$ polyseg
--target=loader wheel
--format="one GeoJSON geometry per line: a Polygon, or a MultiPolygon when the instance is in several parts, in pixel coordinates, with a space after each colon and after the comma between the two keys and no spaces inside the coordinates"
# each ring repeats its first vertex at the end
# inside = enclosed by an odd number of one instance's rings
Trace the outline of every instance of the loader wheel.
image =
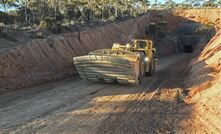
{"type": "Polygon", "coordinates": [[[149,65],[149,72],[146,72],[146,76],[153,76],[155,72],[155,54],[153,54],[151,61],[151,63],[149,65]]]}
{"type": "Polygon", "coordinates": [[[144,57],[146,56],[142,56],[142,58],[140,62],[140,68],[139,77],[138,78],[140,84],[144,78],[146,70],[144,69],[146,69],[145,66],[144,57]]]}
{"type": "Polygon", "coordinates": [[[145,63],[143,61],[140,66],[140,70],[139,77],[138,78],[140,84],[142,81],[143,81],[145,73],[145,63]]]}

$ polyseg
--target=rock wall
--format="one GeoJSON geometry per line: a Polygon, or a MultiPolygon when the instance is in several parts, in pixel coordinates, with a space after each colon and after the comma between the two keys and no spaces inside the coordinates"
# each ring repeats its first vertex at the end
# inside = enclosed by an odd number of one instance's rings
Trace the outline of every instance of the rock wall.
{"type": "Polygon", "coordinates": [[[195,133],[221,133],[221,112],[220,114],[221,108],[221,104],[220,106],[221,100],[221,63],[221,31],[219,31],[210,41],[209,43],[205,45],[199,46],[197,51],[194,52],[198,55],[195,59],[193,59],[189,66],[190,70],[189,76],[186,81],[186,84],[190,91],[188,96],[185,101],[193,107],[192,112],[192,118],[185,123],[183,127],[187,127],[191,130],[194,130],[195,133]],[[190,125],[193,124],[195,125],[190,125]]]}
{"type": "Polygon", "coordinates": [[[188,19],[189,20],[191,20],[197,22],[203,23],[207,23],[211,22],[214,23],[216,30],[219,31],[221,27],[221,20],[220,22],[221,16],[221,9],[193,9],[191,10],[180,10],[176,11],[177,15],[180,16],[181,16],[188,19]]]}

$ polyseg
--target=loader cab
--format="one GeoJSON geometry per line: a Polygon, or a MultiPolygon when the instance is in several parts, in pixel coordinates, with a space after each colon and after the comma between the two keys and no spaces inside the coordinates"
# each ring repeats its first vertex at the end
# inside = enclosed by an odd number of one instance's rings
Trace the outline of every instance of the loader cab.
{"type": "Polygon", "coordinates": [[[138,41],[137,43],[137,47],[140,49],[146,49],[147,45],[148,44],[144,41],[138,41]]]}
{"type": "Polygon", "coordinates": [[[146,57],[150,57],[148,58],[152,57],[152,55],[155,49],[153,48],[153,44],[151,40],[133,40],[135,49],[136,51],[143,52],[145,53],[146,57]]]}
{"type": "Polygon", "coordinates": [[[134,47],[139,50],[143,50],[152,49],[152,41],[148,40],[133,40],[134,44],[134,47]]]}
{"type": "Polygon", "coordinates": [[[135,40],[133,41],[134,43],[134,47],[137,49],[146,49],[147,45],[147,42],[145,41],[139,40],[135,40]]]}

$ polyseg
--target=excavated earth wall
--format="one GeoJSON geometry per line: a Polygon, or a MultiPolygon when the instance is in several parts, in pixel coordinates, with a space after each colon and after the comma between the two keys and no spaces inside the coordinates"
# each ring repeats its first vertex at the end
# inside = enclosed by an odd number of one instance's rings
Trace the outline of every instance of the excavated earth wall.
{"type": "MultiPolygon", "coordinates": [[[[174,16],[174,13],[171,11],[165,11],[150,11],[146,14],[136,18],[127,20],[125,21],[106,24],[102,26],[92,27],[80,32],[65,33],[57,35],[53,35],[44,39],[37,39],[30,42],[22,46],[17,47],[8,51],[2,52],[0,55],[0,87],[5,90],[23,87],[41,83],[53,80],[72,76],[76,74],[73,63],[72,58],[76,56],[84,55],[91,51],[102,48],[110,48],[113,42],[127,42],[134,38],[146,38],[145,31],[145,27],[148,27],[148,23],[164,20],[168,21],[168,27],[172,33],[179,25],[181,23],[189,19],[181,16],[174,16]]],[[[163,55],[167,55],[173,52],[176,46],[158,45],[157,44],[158,52],[163,55]]],[[[202,15],[204,17],[210,17],[205,15],[204,11],[203,13],[199,12],[198,14],[202,15]]]]}
{"type": "Polygon", "coordinates": [[[181,16],[193,21],[203,23],[207,23],[211,22],[215,25],[216,31],[220,31],[219,30],[221,27],[221,20],[220,22],[221,16],[221,10],[219,9],[194,9],[190,10],[187,10],[177,11],[179,15],[180,16],[181,16]]]}
{"type": "Polygon", "coordinates": [[[189,65],[189,76],[185,79],[186,87],[189,88],[189,95],[185,100],[188,104],[192,106],[192,113],[191,117],[192,118],[180,123],[183,125],[183,128],[188,128],[186,133],[191,133],[190,130],[195,133],[205,133],[212,134],[212,133],[216,134],[221,133],[221,104],[220,106],[221,100],[221,62],[221,30],[210,40],[210,42],[204,46],[198,46],[194,54],[198,56],[191,61],[189,65]]]}

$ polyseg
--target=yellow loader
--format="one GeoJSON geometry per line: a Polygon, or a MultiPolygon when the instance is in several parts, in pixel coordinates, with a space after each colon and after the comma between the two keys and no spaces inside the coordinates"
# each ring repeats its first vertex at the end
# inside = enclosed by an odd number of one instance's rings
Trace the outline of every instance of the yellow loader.
{"type": "Polygon", "coordinates": [[[137,39],[132,41],[132,44],[128,44],[122,45],[118,43],[114,43],[111,49],[100,49],[89,53],[88,55],[84,56],[75,57],[73,58],[75,66],[81,78],[86,80],[93,81],[116,82],[123,84],[127,84],[136,85],[142,82],[143,76],[148,75],[150,76],[154,74],[157,61],[156,54],[156,50],[153,46],[152,40],[137,39]]]}

